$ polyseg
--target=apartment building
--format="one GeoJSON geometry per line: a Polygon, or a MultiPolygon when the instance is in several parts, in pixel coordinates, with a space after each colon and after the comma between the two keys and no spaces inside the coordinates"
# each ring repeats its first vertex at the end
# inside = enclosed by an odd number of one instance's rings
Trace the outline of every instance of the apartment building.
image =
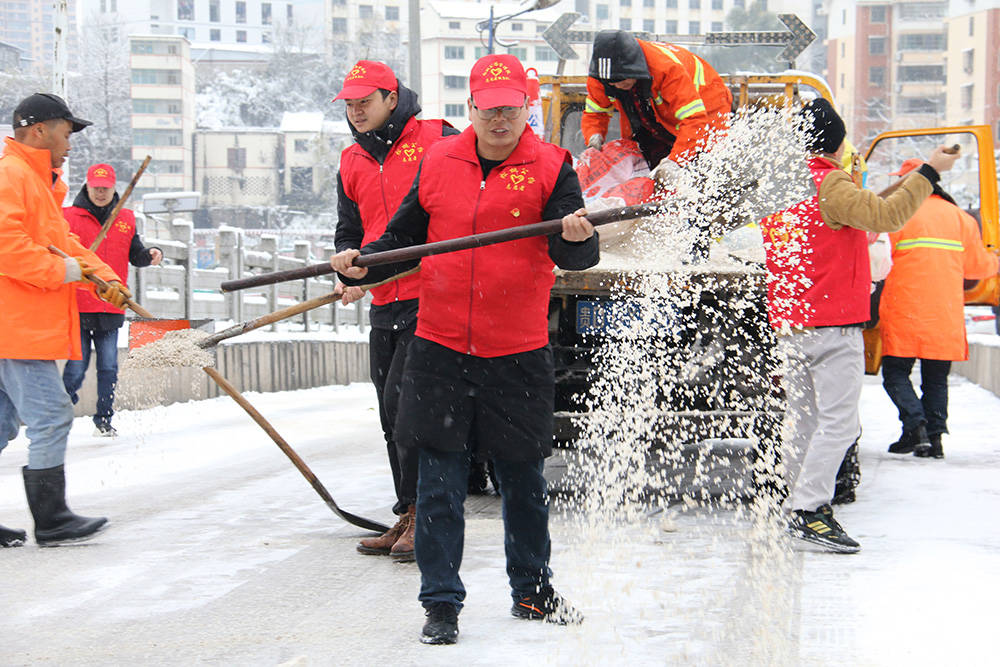
{"type": "Polygon", "coordinates": [[[155,191],[193,191],[192,135],[195,125],[195,83],[188,39],[175,35],[131,35],[129,39],[132,112],[132,160],[141,161],[147,154],[153,157],[147,172],[136,188],[136,196],[155,191]]]}
{"type": "MultiPolygon", "coordinates": [[[[20,49],[25,69],[40,75],[51,74],[53,64],[54,42],[55,9],[53,0],[0,0],[0,42],[5,42],[20,49]]],[[[75,27],[79,0],[67,0],[69,37],[72,43],[75,27]]],[[[72,58],[74,48],[71,42],[68,52],[72,58]]]]}
{"type": "Polygon", "coordinates": [[[884,129],[969,124],[990,124],[1000,137],[1000,43],[1000,2],[979,0],[952,2],[937,0],[834,0],[830,5],[828,19],[828,77],[851,136],[862,143],[884,129]]]}

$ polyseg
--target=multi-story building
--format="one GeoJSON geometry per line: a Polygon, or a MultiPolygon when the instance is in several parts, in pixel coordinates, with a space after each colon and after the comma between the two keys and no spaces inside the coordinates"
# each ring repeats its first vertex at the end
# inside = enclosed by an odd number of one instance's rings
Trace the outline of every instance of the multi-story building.
{"type": "Polygon", "coordinates": [[[14,72],[20,70],[22,57],[20,48],[6,42],[0,41],[0,72],[14,72]]]}
{"type": "Polygon", "coordinates": [[[850,133],[861,144],[884,129],[969,124],[990,124],[1000,135],[1000,65],[997,54],[1000,47],[1000,0],[970,0],[963,2],[949,2],[941,0],[834,0],[830,5],[828,19],[828,77],[850,133]]]}
{"type": "Polygon", "coordinates": [[[147,154],[153,157],[147,172],[136,187],[137,196],[151,191],[180,191],[193,190],[192,136],[195,124],[194,97],[194,72],[190,55],[190,44],[185,37],[172,35],[131,35],[129,39],[130,47],[132,158],[140,162],[147,154]]]}
{"type": "MultiPolygon", "coordinates": [[[[52,0],[0,0],[0,40],[19,48],[22,53],[22,59],[28,63],[26,69],[31,69],[36,75],[51,74],[53,63],[54,44],[55,4],[52,0]]],[[[71,40],[75,29],[78,0],[67,0],[69,37],[71,40]]],[[[74,50],[72,42],[67,50],[71,57],[74,50]]]]}

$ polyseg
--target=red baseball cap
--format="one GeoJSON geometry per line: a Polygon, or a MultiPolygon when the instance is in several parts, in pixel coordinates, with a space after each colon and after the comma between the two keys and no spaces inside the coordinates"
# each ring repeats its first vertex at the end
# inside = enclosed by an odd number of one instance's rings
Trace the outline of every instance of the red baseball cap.
{"type": "Polygon", "coordinates": [[[890,175],[897,176],[903,176],[920,167],[925,162],[918,158],[909,158],[903,162],[900,168],[896,171],[891,173],[890,175]]]}
{"type": "Polygon", "coordinates": [[[360,99],[366,97],[379,89],[394,91],[398,90],[397,78],[391,69],[383,63],[377,61],[359,60],[345,77],[342,90],[338,94],[333,101],[344,99],[360,99]]]}
{"type": "Polygon", "coordinates": [[[107,187],[114,188],[116,184],[116,179],[115,172],[112,166],[107,164],[95,164],[90,167],[87,172],[86,179],[87,184],[93,187],[107,187]]]}
{"type": "Polygon", "coordinates": [[[470,76],[470,89],[474,104],[481,109],[487,109],[506,106],[523,106],[527,95],[527,78],[523,66],[516,56],[504,54],[482,56],[473,66],[470,76]]]}

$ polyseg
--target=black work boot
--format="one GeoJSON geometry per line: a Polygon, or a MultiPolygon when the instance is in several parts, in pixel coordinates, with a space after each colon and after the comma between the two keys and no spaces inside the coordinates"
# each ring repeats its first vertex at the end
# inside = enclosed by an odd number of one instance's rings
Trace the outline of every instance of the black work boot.
{"type": "Polygon", "coordinates": [[[458,632],[458,625],[457,621],[458,611],[454,605],[446,602],[438,602],[430,605],[425,612],[427,619],[423,627],[421,639],[422,643],[435,645],[456,643],[458,632]]]}
{"type": "Polygon", "coordinates": [[[944,458],[941,434],[929,435],[929,448],[925,450],[915,450],[913,455],[920,457],[944,458]]]}
{"type": "Polygon", "coordinates": [[[907,454],[923,447],[929,448],[929,442],[925,426],[921,425],[911,430],[904,429],[898,441],[890,445],[888,449],[889,453],[900,454],[907,454]]]}
{"type": "Polygon", "coordinates": [[[35,522],[35,539],[39,546],[55,546],[60,544],[83,541],[90,538],[107,526],[107,519],[103,517],[92,518],[76,515],[67,507],[65,497],[65,468],[61,465],[51,468],[37,470],[22,468],[27,500],[35,522]]]}
{"type": "Polygon", "coordinates": [[[13,547],[21,546],[25,543],[27,535],[25,531],[21,530],[10,529],[0,524],[0,548],[13,547]]]}

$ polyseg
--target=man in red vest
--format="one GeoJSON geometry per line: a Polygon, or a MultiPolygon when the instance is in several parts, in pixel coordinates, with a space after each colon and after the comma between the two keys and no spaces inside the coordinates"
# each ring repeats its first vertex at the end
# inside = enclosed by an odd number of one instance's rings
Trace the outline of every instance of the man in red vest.
{"type": "Polygon", "coordinates": [[[842,120],[827,100],[820,98],[805,104],[798,118],[807,137],[808,166],[817,194],[762,221],[768,273],[768,312],[786,362],[783,380],[793,432],[785,464],[791,492],[784,504],[791,513],[790,534],[834,552],[855,553],[861,548],[834,519],[831,507],[837,472],[846,452],[860,435],[858,404],[864,373],[862,327],[870,318],[870,273],[866,232],[891,232],[900,229],[930,194],[942,171],[951,168],[958,156],[947,154],[942,146],[885,201],[872,192],[857,187],[849,174],[840,167],[846,130],[842,120]]]}
{"type": "MultiPolygon", "coordinates": [[[[95,425],[94,435],[100,437],[114,437],[118,433],[111,424],[118,369],[118,333],[124,322],[124,311],[105,301],[97,299],[88,290],[78,289],[77,300],[80,316],[82,359],[68,360],[63,371],[63,381],[66,391],[74,404],[78,402],[78,391],[82,384],[89,364],[92,347],[95,353],[97,373],[97,403],[93,421],[95,425]]],[[[116,178],[114,169],[109,164],[94,164],[88,170],[85,184],[74,200],[73,205],[64,209],[63,214],[73,231],[88,248],[93,243],[119,198],[115,190],[116,178]]],[[[157,247],[146,248],[136,231],[135,216],[131,210],[123,208],[109,228],[106,236],[96,250],[97,255],[120,276],[127,277],[129,263],[137,267],[157,265],[162,261],[162,251],[157,247]]]]}
{"type": "Polygon", "coordinates": [[[419,474],[416,509],[416,559],[421,572],[420,598],[427,618],[420,641],[431,644],[454,644],[465,590],[459,575],[464,539],[463,507],[471,458],[477,453],[493,460],[503,504],[507,569],[513,602],[512,613],[517,618],[579,623],[582,617],[550,586],[548,508],[543,459],[551,453],[553,433],[554,371],[548,336],[548,305],[554,265],[577,271],[595,265],[599,259],[598,238],[585,216],[581,191],[568,152],[525,131],[528,114],[526,76],[522,64],[512,55],[485,55],[472,66],[468,107],[472,127],[429,148],[413,185],[381,237],[360,249],[337,253],[330,262],[346,282],[375,282],[407,268],[406,264],[365,268],[353,267],[354,258],[364,254],[523,225],[545,219],[562,219],[562,233],[423,258],[417,330],[407,353],[396,426],[400,442],[419,451],[419,474]]]}
{"type": "MultiPolygon", "coordinates": [[[[416,93],[401,84],[390,68],[381,62],[361,60],[350,70],[335,100],[344,99],[355,143],[342,152],[338,176],[338,223],[335,235],[335,246],[338,251],[359,248],[383,235],[390,218],[409,190],[424,154],[437,140],[459,132],[443,120],[422,120],[415,118],[421,111],[416,93]]],[[[394,513],[400,517],[391,529],[378,537],[362,539],[356,549],[362,554],[389,555],[397,562],[414,561],[414,523],[417,477],[417,461],[414,452],[398,447],[394,434],[399,389],[407,348],[415,332],[420,275],[411,275],[371,289],[370,372],[378,396],[379,412],[396,493],[394,513]]],[[[363,295],[359,287],[347,287],[343,303],[354,301],[363,295]]]]}

